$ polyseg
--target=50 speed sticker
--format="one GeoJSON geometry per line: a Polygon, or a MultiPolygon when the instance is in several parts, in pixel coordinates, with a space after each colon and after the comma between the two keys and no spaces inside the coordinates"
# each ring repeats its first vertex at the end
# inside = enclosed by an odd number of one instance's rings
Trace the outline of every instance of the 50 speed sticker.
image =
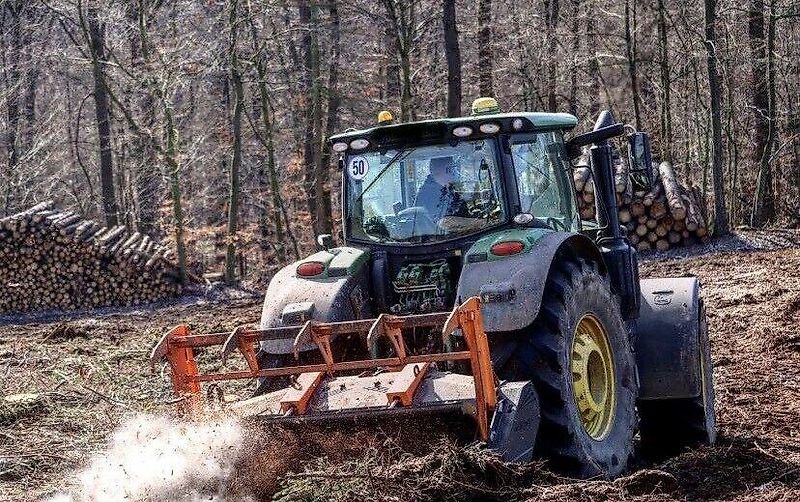
{"type": "Polygon", "coordinates": [[[347,169],[348,169],[348,174],[352,179],[357,180],[361,180],[365,178],[369,170],[369,164],[367,158],[363,156],[355,156],[350,159],[347,169]]]}

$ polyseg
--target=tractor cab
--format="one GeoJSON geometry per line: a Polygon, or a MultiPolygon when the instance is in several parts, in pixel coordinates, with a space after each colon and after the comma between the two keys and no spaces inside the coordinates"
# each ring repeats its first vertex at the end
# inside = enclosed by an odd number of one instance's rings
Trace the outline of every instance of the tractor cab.
{"type": "Polygon", "coordinates": [[[331,137],[332,149],[338,154],[342,175],[343,236],[345,245],[370,251],[373,258],[372,285],[381,285],[372,290],[376,308],[398,314],[418,314],[450,308],[455,304],[457,285],[466,260],[480,258],[469,254],[479,240],[506,230],[517,236],[513,240],[493,242],[489,254],[493,257],[517,254],[525,245],[514,230],[535,228],[572,233],[581,230],[572,183],[570,160],[564,137],[578,123],[574,116],[561,113],[500,113],[495,99],[481,98],[474,103],[472,116],[393,124],[390,112],[380,112],[378,127],[344,133],[331,137]]]}
{"type": "Polygon", "coordinates": [[[472,116],[392,125],[389,112],[381,112],[384,123],[375,128],[344,133],[331,138],[333,150],[339,154],[343,175],[342,186],[345,242],[374,248],[432,246],[455,249],[484,233],[517,224],[546,227],[556,230],[575,231],[578,226],[564,134],[576,126],[576,118],[567,114],[523,113],[497,113],[496,101],[490,99],[477,102],[472,116]]]}

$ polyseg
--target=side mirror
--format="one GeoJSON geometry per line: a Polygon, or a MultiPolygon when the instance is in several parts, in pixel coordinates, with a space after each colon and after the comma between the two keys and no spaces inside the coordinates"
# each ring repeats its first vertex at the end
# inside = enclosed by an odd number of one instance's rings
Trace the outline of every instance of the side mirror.
{"type": "Polygon", "coordinates": [[[331,234],[320,234],[317,238],[317,243],[319,247],[328,251],[330,250],[333,245],[333,239],[331,234]]]}
{"type": "Polygon", "coordinates": [[[653,183],[652,156],[649,137],[645,132],[635,132],[627,136],[628,144],[628,154],[630,169],[630,175],[635,189],[644,191],[651,190],[653,183]]]}

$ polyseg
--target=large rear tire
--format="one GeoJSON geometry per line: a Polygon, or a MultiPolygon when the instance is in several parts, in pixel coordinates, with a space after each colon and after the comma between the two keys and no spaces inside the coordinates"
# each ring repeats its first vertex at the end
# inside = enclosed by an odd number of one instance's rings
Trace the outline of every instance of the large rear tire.
{"type": "Polygon", "coordinates": [[[688,446],[713,445],[717,438],[716,417],[714,408],[715,398],[713,382],[713,369],[704,307],[701,301],[699,316],[699,350],[701,381],[701,393],[697,398],[653,400],[639,402],[640,424],[640,433],[643,449],[649,454],[658,456],[673,454],[688,446]]]}
{"type": "Polygon", "coordinates": [[[519,380],[528,379],[533,381],[539,396],[541,408],[541,421],[536,448],[539,454],[548,458],[555,468],[582,477],[600,476],[616,477],[625,471],[633,451],[633,439],[636,428],[636,402],[638,391],[634,360],[629,333],[621,316],[618,300],[610,288],[608,279],[598,271],[596,264],[573,258],[561,258],[553,264],[546,285],[538,317],[529,328],[504,339],[497,353],[508,355],[503,362],[495,362],[499,378],[519,380]]]}

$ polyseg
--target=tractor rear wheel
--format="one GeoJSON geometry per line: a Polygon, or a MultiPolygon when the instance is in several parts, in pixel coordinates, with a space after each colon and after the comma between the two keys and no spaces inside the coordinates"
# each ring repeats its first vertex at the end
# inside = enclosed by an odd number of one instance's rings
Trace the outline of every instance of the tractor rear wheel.
{"type": "Polygon", "coordinates": [[[500,378],[517,380],[528,379],[533,381],[539,396],[541,408],[541,421],[536,448],[538,453],[550,459],[554,467],[582,477],[601,476],[615,477],[625,471],[633,451],[633,439],[636,427],[636,401],[638,391],[634,360],[629,333],[622,318],[617,298],[611,290],[608,279],[598,271],[596,264],[581,259],[563,258],[553,264],[546,285],[538,317],[529,328],[512,336],[498,338],[497,354],[508,354],[503,363],[496,361],[496,369],[500,378]]]}
{"type": "Polygon", "coordinates": [[[701,380],[700,395],[694,398],[643,401],[639,402],[640,424],[640,434],[643,448],[647,453],[655,455],[667,455],[676,453],[685,446],[714,445],[717,436],[715,412],[714,408],[715,396],[713,384],[713,371],[705,312],[701,302],[699,316],[700,320],[699,331],[699,352],[701,380]]]}

